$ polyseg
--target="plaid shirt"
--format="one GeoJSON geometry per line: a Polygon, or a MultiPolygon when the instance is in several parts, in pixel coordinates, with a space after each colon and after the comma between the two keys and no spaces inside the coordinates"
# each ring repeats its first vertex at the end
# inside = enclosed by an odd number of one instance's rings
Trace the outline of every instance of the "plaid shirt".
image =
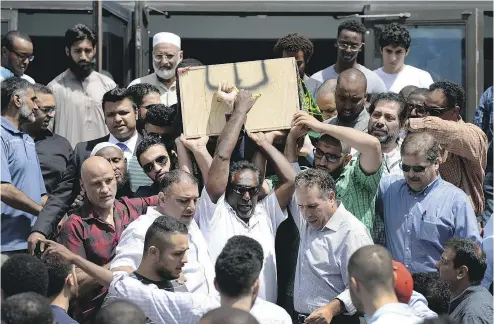
{"type": "Polygon", "coordinates": [[[483,131],[478,127],[470,123],[466,123],[461,120],[457,122],[449,121],[444,120],[438,117],[426,117],[422,118],[410,118],[410,124],[409,131],[413,132],[426,131],[432,135],[446,151],[443,160],[439,167],[439,173],[443,179],[453,184],[464,191],[471,199],[476,215],[482,214],[484,207],[484,203],[483,184],[487,159],[487,153],[488,145],[487,138],[483,131]]]}
{"type": "MultiPolygon", "coordinates": [[[[109,263],[115,255],[115,250],[120,238],[121,234],[130,223],[141,215],[146,213],[147,207],[157,205],[158,200],[156,195],[148,198],[132,198],[124,197],[114,202],[114,209],[113,214],[115,226],[109,224],[102,220],[92,211],[92,207],[86,204],[81,211],[80,215],[72,214],[63,225],[58,240],[72,252],[98,265],[103,266],[109,263]]],[[[74,305],[74,318],[80,322],[87,320],[89,315],[94,314],[93,310],[98,309],[101,305],[106,294],[106,288],[100,286],[92,292],[80,297],[74,305]]]]}

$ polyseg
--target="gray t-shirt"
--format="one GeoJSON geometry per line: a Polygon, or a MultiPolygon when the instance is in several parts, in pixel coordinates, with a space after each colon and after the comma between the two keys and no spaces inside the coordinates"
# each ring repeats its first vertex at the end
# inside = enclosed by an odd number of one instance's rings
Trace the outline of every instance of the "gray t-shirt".
{"type": "MultiPolygon", "coordinates": [[[[367,81],[367,93],[379,93],[388,92],[384,83],[382,79],[374,72],[359,64],[357,64],[356,68],[365,74],[367,81]]],[[[333,64],[325,69],[318,72],[312,75],[311,78],[321,83],[322,83],[329,79],[337,79],[339,75],[335,70],[333,64]]]]}
{"type": "Polygon", "coordinates": [[[370,116],[365,107],[355,120],[351,121],[352,122],[345,123],[338,119],[338,116],[336,116],[324,121],[324,123],[334,125],[347,127],[362,131],[366,133],[367,133],[370,116]]]}

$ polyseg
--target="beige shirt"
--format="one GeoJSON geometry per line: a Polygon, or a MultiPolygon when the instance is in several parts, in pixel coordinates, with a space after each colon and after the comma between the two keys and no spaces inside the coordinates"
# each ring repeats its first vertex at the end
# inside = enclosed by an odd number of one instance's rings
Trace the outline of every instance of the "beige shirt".
{"type": "Polygon", "coordinates": [[[94,71],[83,81],[78,80],[70,70],[66,70],[49,83],[48,86],[53,92],[57,109],[55,116],[50,126],[52,132],[66,138],[74,148],[78,142],[87,141],[102,137],[108,134],[108,129],[105,123],[104,114],[102,108],[102,99],[104,94],[108,91],[116,87],[115,82],[106,76],[94,71]]]}
{"type": "Polygon", "coordinates": [[[160,93],[160,99],[161,103],[167,106],[170,106],[177,103],[176,83],[175,80],[169,88],[168,88],[162,83],[158,80],[158,78],[155,73],[153,73],[146,76],[133,80],[129,85],[129,87],[136,84],[145,83],[151,84],[155,86],[159,89],[160,93]]]}

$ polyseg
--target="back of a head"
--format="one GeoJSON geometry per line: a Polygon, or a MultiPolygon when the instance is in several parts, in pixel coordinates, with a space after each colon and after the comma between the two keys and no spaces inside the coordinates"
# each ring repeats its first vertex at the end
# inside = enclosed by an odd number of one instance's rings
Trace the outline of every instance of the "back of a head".
{"type": "Polygon", "coordinates": [[[159,89],[154,85],[147,83],[138,83],[140,84],[135,84],[127,88],[127,90],[129,94],[132,98],[133,102],[139,107],[142,105],[142,101],[145,96],[152,93],[160,94],[159,89]]]}
{"type": "Polygon", "coordinates": [[[171,127],[175,126],[178,111],[177,110],[177,105],[167,106],[163,104],[152,104],[147,107],[147,111],[146,115],[145,122],[158,127],[171,127]]]}
{"type": "Polygon", "coordinates": [[[47,292],[47,297],[55,297],[61,293],[65,286],[66,279],[71,273],[72,269],[72,265],[67,262],[56,253],[52,253],[48,255],[43,259],[45,263],[48,273],[49,282],[47,292]]]}
{"type": "Polygon", "coordinates": [[[348,272],[350,276],[355,278],[370,294],[378,295],[381,292],[394,292],[394,275],[391,255],[389,253],[382,245],[368,245],[360,248],[351,255],[348,265],[348,272]]]}
{"type": "Polygon", "coordinates": [[[262,246],[255,240],[249,237],[241,235],[230,237],[216,261],[215,267],[216,277],[216,282],[221,295],[223,295],[234,298],[240,297],[249,294],[254,283],[258,278],[263,264],[264,256],[262,246]]]}
{"type": "Polygon", "coordinates": [[[186,225],[173,218],[169,216],[160,216],[154,220],[154,221],[148,229],[145,236],[144,243],[144,255],[150,246],[162,246],[166,243],[168,235],[172,234],[177,233],[188,235],[188,230],[186,225]]]}
{"type": "Polygon", "coordinates": [[[26,292],[9,297],[2,302],[1,313],[1,318],[2,324],[53,324],[54,322],[53,314],[51,309],[49,300],[43,296],[33,292],[26,292]]]}
{"type": "Polygon", "coordinates": [[[460,107],[462,110],[465,106],[465,93],[464,88],[460,85],[447,80],[444,80],[435,82],[429,86],[429,91],[441,90],[446,98],[447,104],[447,108],[453,108],[456,106],[460,107]]]}
{"type": "Polygon", "coordinates": [[[318,88],[316,93],[316,97],[319,96],[323,95],[334,94],[336,90],[337,83],[337,79],[328,79],[318,88]]]}
{"type": "Polygon", "coordinates": [[[14,76],[1,82],[1,111],[4,112],[8,108],[10,103],[12,100],[13,96],[18,94],[24,92],[33,87],[27,80],[14,76]]]}
{"type": "Polygon", "coordinates": [[[414,290],[419,293],[423,295],[427,300],[429,309],[430,309],[438,314],[448,314],[449,310],[450,293],[450,289],[448,283],[441,279],[438,272],[422,272],[412,274],[413,279],[414,283],[414,290]]]}
{"type": "Polygon", "coordinates": [[[3,265],[1,268],[1,290],[2,288],[4,299],[14,295],[26,292],[33,292],[46,297],[49,280],[47,268],[43,262],[39,259],[37,257],[26,254],[15,254],[10,257],[3,265]]]}
{"type": "Polygon", "coordinates": [[[208,312],[203,316],[199,322],[199,324],[259,324],[255,317],[248,312],[240,309],[228,307],[221,307],[212,310],[208,312]]]}
{"type": "Polygon", "coordinates": [[[431,162],[435,162],[436,158],[440,155],[441,149],[438,141],[430,134],[425,132],[411,133],[409,132],[405,138],[402,144],[401,149],[401,156],[407,155],[414,156],[425,155],[426,159],[431,162]]]}
{"type": "Polygon", "coordinates": [[[180,68],[190,67],[199,66],[203,66],[203,63],[198,60],[194,58],[184,58],[177,66],[177,70],[180,68]]]}
{"type": "Polygon", "coordinates": [[[145,324],[147,319],[146,315],[143,312],[139,307],[132,303],[127,301],[122,300],[118,300],[102,308],[101,309],[95,318],[93,324],[145,324]]]}
{"type": "Polygon", "coordinates": [[[337,85],[336,87],[337,89],[343,86],[347,87],[353,85],[354,87],[358,85],[360,89],[364,89],[364,91],[366,90],[367,86],[367,80],[365,74],[359,70],[355,68],[350,68],[340,73],[337,79],[337,85]]]}
{"type": "MultiPolygon", "coordinates": [[[[429,93],[429,89],[425,88],[421,88],[415,87],[414,88],[413,90],[409,92],[408,96],[404,97],[407,99],[412,95],[420,95],[425,97],[429,93]]],[[[399,92],[401,93],[406,87],[399,92]]]]}
{"type": "Polygon", "coordinates": [[[418,87],[413,85],[407,85],[400,90],[399,94],[401,94],[406,100],[410,94],[417,89],[418,89],[418,87]]]}

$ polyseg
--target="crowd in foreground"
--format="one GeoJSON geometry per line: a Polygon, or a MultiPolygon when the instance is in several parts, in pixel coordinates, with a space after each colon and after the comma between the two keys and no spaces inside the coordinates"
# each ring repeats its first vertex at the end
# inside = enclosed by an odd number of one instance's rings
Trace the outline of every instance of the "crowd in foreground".
{"type": "Polygon", "coordinates": [[[258,97],[227,82],[220,83],[216,96],[229,108],[224,129],[218,137],[185,138],[181,111],[179,75],[202,62],[184,57],[179,36],[165,32],[153,36],[153,73],[131,82],[127,88],[119,88],[109,76],[94,71],[92,63],[96,50],[96,35],[88,26],[76,25],[64,34],[69,67],[46,86],[37,83],[24,73],[33,57],[33,45],[28,36],[14,30],[3,36],[1,58],[1,198],[2,202],[1,255],[2,322],[8,323],[310,323],[493,323],[492,268],[492,86],[482,96],[473,124],[462,120],[466,96],[462,86],[446,80],[434,81],[429,73],[403,63],[412,43],[406,27],[390,23],[379,38],[384,65],[373,72],[356,62],[364,43],[365,27],[350,19],[338,26],[336,63],[309,77],[304,70],[315,50],[309,39],[294,33],[280,39],[274,46],[275,57],[294,57],[298,67],[300,108],[287,131],[250,132],[244,125],[258,97]]]}

